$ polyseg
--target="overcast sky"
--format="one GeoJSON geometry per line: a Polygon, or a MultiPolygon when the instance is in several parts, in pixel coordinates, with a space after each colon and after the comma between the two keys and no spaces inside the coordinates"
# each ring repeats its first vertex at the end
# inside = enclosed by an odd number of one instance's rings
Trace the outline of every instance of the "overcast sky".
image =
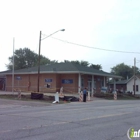
{"type": "Polygon", "coordinates": [[[9,63],[8,57],[13,55],[13,37],[15,37],[15,50],[21,48],[27,47],[38,54],[39,37],[39,33],[41,29],[42,34],[48,35],[60,29],[66,29],[66,32],[59,32],[53,35],[52,37],[58,38],[66,41],[87,46],[94,47],[92,48],[88,48],[71,44],[69,43],[56,40],[50,37],[46,39],[41,41],[41,54],[47,57],[52,60],[58,60],[59,62],[65,60],[82,60],[87,61],[94,64],[101,64],[105,72],[110,72],[112,67],[116,66],[117,64],[124,63],[131,66],[134,64],[134,56],[137,60],[137,67],[140,68],[140,52],[140,46],[140,0],[0,0],[0,68],[0,72],[7,69],[5,65],[9,63]],[[96,49],[94,48],[99,48],[103,49],[112,50],[132,52],[138,52],[136,53],[125,53],[106,51],[96,49]]]}

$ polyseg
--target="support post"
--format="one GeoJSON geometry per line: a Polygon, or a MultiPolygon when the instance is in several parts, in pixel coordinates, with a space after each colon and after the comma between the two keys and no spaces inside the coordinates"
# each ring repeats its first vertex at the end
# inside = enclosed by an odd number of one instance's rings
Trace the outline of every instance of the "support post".
{"type": "Polygon", "coordinates": [[[115,77],[114,80],[114,93],[116,90],[116,86],[115,77]]]}
{"type": "Polygon", "coordinates": [[[13,64],[12,77],[12,92],[14,95],[14,51],[15,43],[15,39],[13,37],[13,64]]]}
{"type": "Polygon", "coordinates": [[[106,79],[104,76],[104,87],[106,87],[105,79],[106,79]]]}
{"type": "Polygon", "coordinates": [[[91,92],[91,97],[93,97],[94,91],[94,75],[92,75],[92,92],[91,90],[92,94],[91,92]]]}
{"type": "Polygon", "coordinates": [[[136,92],[136,73],[135,75],[136,71],[136,58],[134,58],[134,96],[136,92]]]}
{"type": "Polygon", "coordinates": [[[81,74],[79,72],[78,83],[78,93],[80,93],[81,89],[81,74]]]}

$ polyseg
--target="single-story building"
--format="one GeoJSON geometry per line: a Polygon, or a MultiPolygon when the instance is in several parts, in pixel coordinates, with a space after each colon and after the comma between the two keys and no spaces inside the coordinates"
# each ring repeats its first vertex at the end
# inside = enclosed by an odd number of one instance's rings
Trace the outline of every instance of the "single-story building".
{"type": "Polygon", "coordinates": [[[1,75],[0,78],[0,90],[5,90],[5,76],[1,75]]]}
{"type": "MultiPolygon", "coordinates": [[[[140,76],[136,75],[137,76],[132,76],[131,78],[126,80],[118,81],[114,84],[116,84],[116,88],[119,92],[120,91],[124,93],[126,92],[130,92],[134,93],[134,79],[135,81],[135,94],[140,94],[140,88],[139,90],[140,82],[140,76]]],[[[110,83],[110,88],[114,89],[113,88],[113,83],[110,83]]]]}
{"type": "MultiPolygon", "coordinates": [[[[107,82],[108,78],[122,78],[119,76],[115,75],[99,70],[87,67],[81,65],[68,62],[66,63],[57,63],[48,65],[44,65],[40,66],[39,83],[39,91],[44,92],[59,92],[61,87],[63,87],[63,91],[66,93],[76,93],[80,92],[83,88],[87,87],[89,91],[93,93],[95,89],[96,92],[100,92],[101,87],[103,87],[107,86],[107,82]]],[[[14,89],[19,89],[19,88],[24,91],[37,91],[38,81],[38,67],[30,67],[32,68],[27,68],[14,71],[14,75],[12,75],[12,71],[6,71],[0,72],[0,75],[5,77],[5,90],[8,91],[12,91],[12,84],[14,85],[14,89]]]]}

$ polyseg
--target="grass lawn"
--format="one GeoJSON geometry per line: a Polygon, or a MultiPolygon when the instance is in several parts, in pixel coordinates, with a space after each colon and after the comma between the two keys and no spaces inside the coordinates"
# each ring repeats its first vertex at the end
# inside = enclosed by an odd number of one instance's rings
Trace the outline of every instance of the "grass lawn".
{"type": "MultiPolygon", "coordinates": [[[[129,95],[125,94],[117,94],[117,100],[140,100],[140,96],[129,95]]],[[[94,95],[96,97],[110,100],[114,100],[114,94],[110,93],[99,93],[98,95],[98,93],[94,95]]]]}

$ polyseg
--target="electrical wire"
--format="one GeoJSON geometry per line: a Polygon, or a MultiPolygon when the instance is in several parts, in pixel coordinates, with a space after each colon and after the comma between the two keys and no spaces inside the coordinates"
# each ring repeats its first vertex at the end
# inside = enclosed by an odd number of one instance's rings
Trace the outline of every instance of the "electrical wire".
{"type": "Polygon", "coordinates": [[[88,46],[80,44],[75,43],[68,41],[57,38],[53,37],[50,37],[56,40],[58,40],[62,42],[65,42],[66,43],[75,45],[87,48],[100,50],[105,51],[115,52],[122,53],[130,53],[133,54],[131,53],[136,54],[140,54],[140,52],[132,52],[126,51],[114,50],[106,49],[95,47],[88,46]]]}

